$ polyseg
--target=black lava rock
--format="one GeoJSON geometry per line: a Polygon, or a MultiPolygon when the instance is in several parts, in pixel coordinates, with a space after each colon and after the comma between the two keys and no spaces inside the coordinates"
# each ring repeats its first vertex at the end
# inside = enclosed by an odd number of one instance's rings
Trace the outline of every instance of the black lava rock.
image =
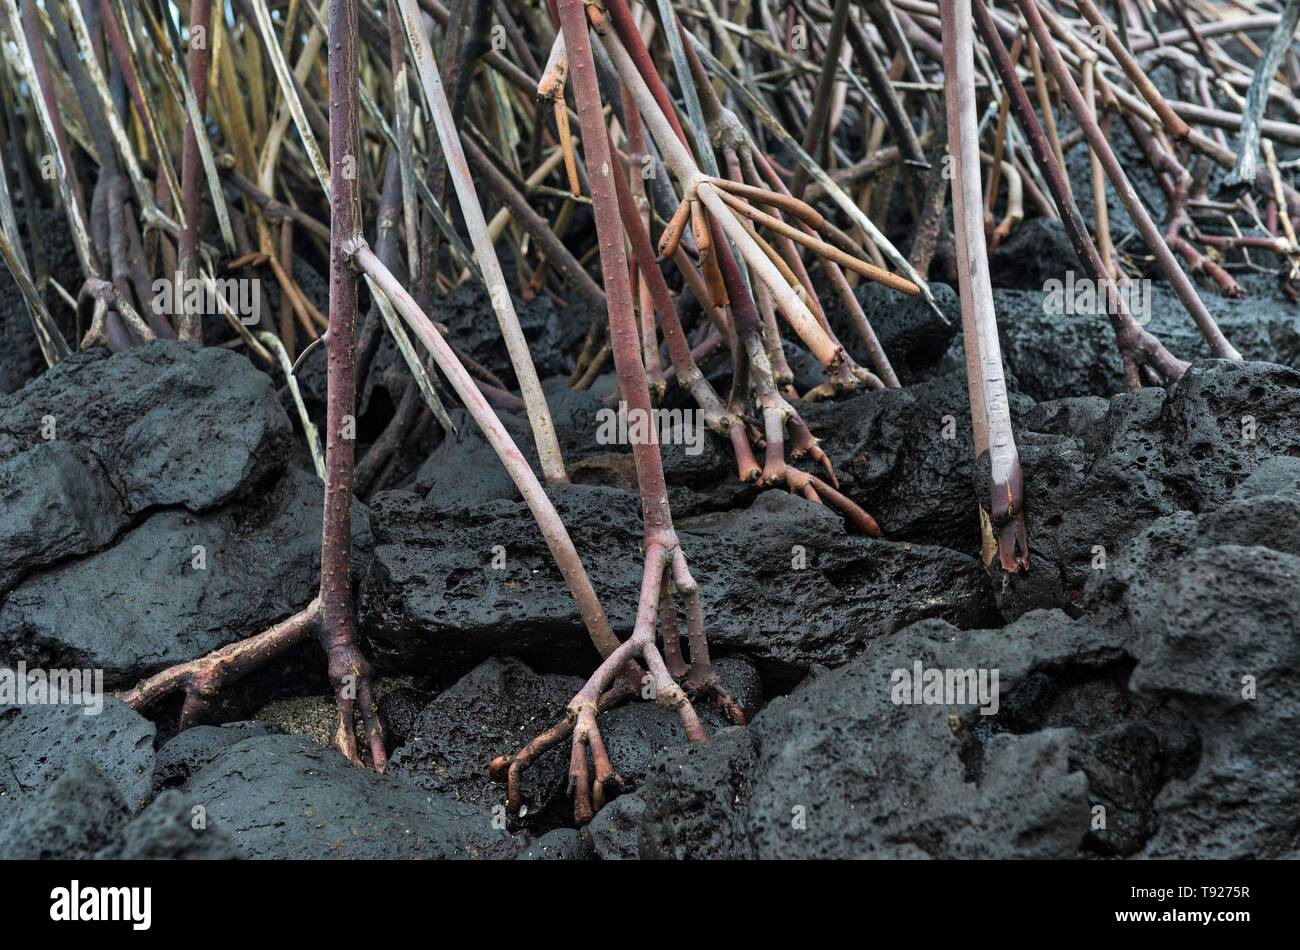
{"type": "MultiPolygon", "coordinates": [[[[8,594],[0,608],[0,656],[55,667],[94,667],[103,669],[109,685],[129,685],[146,675],[256,633],[307,605],[319,587],[319,558],[322,485],[315,476],[293,468],[263,495],[201,515],[173,507],[151,514],[109,548],[26,577],[8,594]]],[[[354,570],[363,572],[370,543],[364,506],[353,506],[354,570]]]]}
{"type": "Polygon", "coordinates": [[[1215,361],[1196,362],[1170,391],[1149,388],[1113,398],[1104,419],[1084,424],[1074,436],[1031,435],[1018,439],[1024,473],[1031,568],[1029,574],[1006,577],[998,592],[1000,608],[1009,617],[1034,606],[1059,606],[1078,613],[1085,584],[1127,545],[1135,534],[1159,518],[1181,511],[1209,511],[1221,505],[1263,464],[1300,453],[1300,429],[1294,422],[1300,412],[1300,373],[1274,364],[1215,361]]]}
{"type": "Polygon", "coordinates": [[[541,836],[526,847],[518,856],[517,860],[583,860],[591,857],[588,845],[581,832],[570,828],[557,828],[541,836]]]}
{"type": "Polygon", "coordinates": [[[157,341],[119,354],[96,349],[74,354],[16,393],[0,398],[0,460],[6,460],[50,440],[46,433],[86,450],[100,463],[129,516],[164,506],[182,506],[193,512],[203,512],[231,500],[286,462],[291,430],[269,377],[253,368],[245,357],[222,348],[196,348],[191,344],[157,341]]]}
{"type": "Polygon", "coordinates": [[[0,462],[0,597],[7,593],[20,578],[38,568],[95,551],[110,543],[127,522],[126,512],[97,458],[86,449],[68,442],[53,441],[40,443],[0,462]]]}
{"type": "Polygon", "coordinates": [[[84,707],[60,705],[0,707],[0,813],[5,809],[5,800],[44,788],[79,759],[88,759],[102,774],[101,785],[108,787],[131,813],[138,812],[151,796],[155,760],[153,724],[116,699],[106,698],[99,714],[85,714],[84,707]]]}
{"type": "MultiPolygon", "coordinates": [[[[487,660],[426,705],[408,742],[391,758],[388,772],[429,791],[493,808],[505,802],[505,788],[490,781],[487,766],[498,755],[514,753],[563,718],[567,706],[584,682],[582,677],[535,673],[515,658],[487,660]]],[[[631,702],[600,714],[599,725],[610,759],[626,790],[635,790],[643,781],[652,760],[663,751],[687,743],[677,713],[648,702],[631,702]]],[[[568,738],[535,760],[523,773],[521,796],[524,810],[520,817],[525,825],[567,820],[572,808],[567,795],[569,742],[568,738]]],[[[761,684],[754,666],[740,656],[720,657],[713,665],[747,718],[756,714],[761,705],[761,684]]],[[[712,702],[700,701],[696,710],[710,735],[729,724],[724,714],[712,702]]]]}
{"type": "Polygon", "coordinates": [[[638,835],[640,825],[646,806],[642,798],[634,793],[621,796],[598,812],[585,831],[595,856],[602,860],[632,860],[639,857],[638,835]]]}
{"type": "Polygon", "coordinates": [[[1293,794],[1300,754],[1295,729],[1300,692],[1294,631],[1300,627],[1300,493],[1289,491],[1234,499],[1208,514],[1177,513],[1158,520],[1135,537],[1118,558],[1089,585],[1089,608],[1131,631],[1137,664],[1130,687],[1168,697],[1201,738],[1201,755],[1194,768],[1164,787],[1157,805],[1162,820],[1142,853],[1149,856],[1280,857],[1295,848],[1290,829],[1299,815],[1293,794]]]}
{"type": "Polygon", "coordinates": [[[494,826],[494,817],[489,811],[418,790],[402,780],[355,767],[336,752],[302,736],[276,735],[248,739],[231,747],[195,775],[183,791],[190,801],[205,808],[209,825],[222,828],[245,858],[513,858],[516,848],[512,838],[494,826]]]}
{"type": "Polygon", "coordinates": [[[195,806],[180,792],[169,790],[160,795],[144,811],[121,828],[119,843],[100,852],[97,857],[118,860],[233,860],[241,857],[230,838],[219,828],[207,826],[205,810],[200,806],[195,806]]]}
{"type": "Polygon", "coordinates": [[[274,734],[276,730],[267,724],[254,721],[243,721],[216,725],[202,725],[191,727],[168,740],[158,749],[153,776],[154,791],[177,788],[185,784],[192,775],[228,748],[248,738],[274,734]]]}
{"type": "MultiPolygon", "coordinates": [[[[960,306],[955,288],[934,281],[930,285],[939,314],[920,296],[905,296],[874,282],[864,280],[854,292],[871,327],[875,332],[896,374],[905,386],[923,379],[940,363],[952,342],[961,332],[960,306]]],[[[838,298],[832,290],[819,290],[819,295],[837,337],[857,362],[868,369],[874,368],[860,335],[838,298]]],[[[817,383],[826,378],[823,371],[816,378],[817,383]]]]}
{"type": "MultiPolygon", "coordinates": [[[[745,653],[766,673],[789,675],[814,663],[839,664],[852,657],[864,643],[924,617],[941,617],[966,627],[989,618],[988,582],[977,560],[951,550],[846,535],[841,518],[828,509],[778,491],[763,492],[748,510],[681,520],[677,530],[701,590],[711,643],[717,651],[745,653]]],[[[586,672],[595,656],[571,598],[525,506],[500,501],[452,514],[439,513],[409,494],[391,492],[374,497],[375,562],[362,591],[361,623],[383,663],[410,669],[466,670],[489,655],[516,654],[535,666],[586,672]]],[[[631,629],[641,578],[639,505],[636,495],[608,488],[568,485],[551,491],[616,631],[631,629]]]]}
{"type": "Polygon", "coordinates": [[[959,633],[941,622],[927,621],[868,646],[856,660],[837,670],[819,672],[790,696],[772,701],[743,735],[732,734],[709,750],[693,750],[662,760],[643,793],[648,801],[664,800],[642,827],[641,840],[648,853],[676,857],[960,857],[1065,857],[1077,854],[1088,831],[1089,807],[1086,778],[1070,765],[1071,730],[1051,728],[1021,736],[1001,731],[979,744],[974,735],[980,719],[975,696],[955,705],[906,705],[893,702],[893,670],[912,671],[915,662],[938,669],[1000,669],[1000,695],[1036,669],[1051,668],[1079,654],[1085,670],[1115,656],[1116,647],[1096,631],[1067,624],[1059,615],[1036,614],[1007,630],[959,633]]]}
{"type": "Polygon", "coordinates": [[[84,860],[116,845],[121,827],[130,815],[118,788],[87,758],[78,756],[71,759],[49,784],[21,796],[0,815],[0,854],[7,859],[84,860]]]}
{"type": "MultiPolygon", "coordinates": [[[[488,659],[455,684],[432,700],[421,713],[406,744],[391,758],[389,772],[425,790],[490,807],[504,802],[504,789],[491,782],[487,766],[496,756],[515,752],[559,720],[583,681],[576,677],[536,674],[516,658],[488,659]]],[[[542,811],[557,796],[562,796],[567,782],[568,754],[544,755],[524,772],[522,794],[525,809],[533,814],[542,811]]]]}

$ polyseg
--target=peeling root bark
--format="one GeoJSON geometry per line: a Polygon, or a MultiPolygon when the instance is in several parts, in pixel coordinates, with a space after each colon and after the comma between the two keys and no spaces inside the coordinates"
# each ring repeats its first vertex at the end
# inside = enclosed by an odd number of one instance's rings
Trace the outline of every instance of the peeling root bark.
{"type": "Polygon", "coordinates": [[[1003,570],[1014,573],[1028,570],[1028,542],[1024,519],[1023,490],[1019,460],[1012,430],[989,274],[983,219],[974,81],[973,50],[974,43],[970,4],[964,0],[941,0],[945,91],[950,150],[953,157],[952,199],[967,371],[977,457],[988,453],[992,479],[992,493],[987,512],[1003,570]]]}
{"type": "Polygon", "coordinates": [[[185,696],[180,721],[180,729],[186,729],[201,722],[218,691],[285,652],[289,648],[306,640],[314,631],[320,618],[321,601],[318,596],[303,610],[255,636],[219,649],[203,657],[174,666],[151,677],[119,696],[122,702],[136,710],[144,709],[171,693],[183,689],[185,696]]]}

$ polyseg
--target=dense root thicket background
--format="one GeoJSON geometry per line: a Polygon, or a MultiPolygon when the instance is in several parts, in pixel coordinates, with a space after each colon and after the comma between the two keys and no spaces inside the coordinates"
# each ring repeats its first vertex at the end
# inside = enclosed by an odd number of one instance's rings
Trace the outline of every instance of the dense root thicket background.
{"type": "MultiPolygon", "coordinates": [[[[857,292],[906,388],[865,392],[801,409],[835,463],[846,492],[881,522],[883,540],[856,536],[830,508],[737,482],[728,448],[711,437],[701,455],[663,448],[677,528],[701,585],[715,657],[751,724],[733,728],[712,708],[701,710],[713,741],[688,748],[673,714],[640,702],[607,713],[600,728],[628,788],[580,832],[571,825],[564,745],[525,774],[525,814],[507,821],[486,766],[556,720],[596,659],[573,603],[531,517],[476,427],[457,409],[453,434],[428,425],[403,445],[387,485],[356,504],[354,570],[364,648],[376,666],[393,761],[386,775],[353,767],[324,744],[333,706],[318,645],[311,641],[224,692],[212,723],[174,735],[178,701],[141,715],[111,699],[100,717],[61,707],[0,708],[0,855],[54,857],[1238,857],[1296,857],[1300,809],[1300,311],[1267,275],[1243,274],[1244,299],[1203,296],[1245,362],[1214,360],[1169,291],[1156,283],[1151,328],[1176,355],[1197,360],[1177,386],[1126,392],[1112,333],[1102,317],[1044,313],[1043,282],[1077,266],[1059,224],[1031,219],[991,260],[1025,486],[1032,571],[995,580],[978,559],[977,485],[955,291],[933,285],[947,324],[920,303],[869,285],[857,292]],[[999,711],[891,703],[891,671],[925,666],[999,669],[999,711]]],[[[103,668],[110,690],[254,633],[304,607],[317,589],[322,495],[283,381],[229,348],[158,341],[123,353],[83,352],[44,372],[16,287],[0,274],[0,663],[103,668]],[[206,568],[193,569],[194,545],[204,546],[206,568]]],[[[627,448],[596,443],[596,419],[613,379],[580,393],[563,385],[590,316],[546,299],[517,300],[575,483],[549,489],[618,631],[629,630],[640,581],[640,510],[627,448]]],[[[458,346],[504,378],[514,379],[486,298],[465,288],[437,305],[458,346]]],[[[359,408],[359,442],[376,439],[400,399],[374,371],[359,408]]],[[[58,215],[48,214],[44,239],[56,274],[77,269],[58,215]]],[[[310,411],[324,416],[324,360],[308,360],[300,375],[310,411]]],[[[818,382],[815,364],[791,348],[800,392],[818,382]]],[[[502,417],[525,452],[533,445],[523,414],[502,417]]],[[[300,260],[298,280],[323,300],[323,279],[300,260]]],[[[840,339],[860,346],[842,312],[833,312],[840,339]]],[[[398,361],[386,338],[375,365],[398,361]]],[[[1131,227],[1111,199],[1117,235],[1131,227]]],[[[1163,200],[1148,180],[1144,195],[1157,210],[1163,200]]]]}

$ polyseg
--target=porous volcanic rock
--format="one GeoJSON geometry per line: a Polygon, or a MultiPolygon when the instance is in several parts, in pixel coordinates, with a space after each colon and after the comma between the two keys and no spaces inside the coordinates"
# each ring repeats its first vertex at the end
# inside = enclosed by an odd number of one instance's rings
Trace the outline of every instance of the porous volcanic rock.
{"type": "Polygon", "coordinates": [[[1157,519],[1180,511],[1207,512],[1223,504],[1263,464],[1300,453],[1300,372],[1274,364],[1212,360],[1194,363],[1182,380],[1168,391],[1150,388],[1114,397],[1104,418],[1086,424],[1079,435],[1064,437],[1035,436],[1020,439],[1030,546],[1031,572],[1006,578],[997,595],[1004,614],[1013,615],[1028,607],[1057,605],[1078,612],[1084,585],[1140,531],[1157,519]]]}
{"type": "MultiPolygon", "coordinates": [[[[835,465],[843,490],[876,518],[886,539],[924,544],[936,544],[971,553],[979,551],[979,523],[974,504],[974,453],[965,375],[953,373],[903,389],[871,391],[829,403],[810,406],[803,415],[835,465]]],[[[1033,403],[1013,394],[1012,412],[1023,412],[1033,403]]]]}
{"type": "Polygon", "coordinates": [[[85,860],[116,844],[121,826],[127,821],[129,813],[118,789],[89,759],[78,756],[69,761],[49,784],[21,796],[0,814],[0,855],[12,860],[85,860]]]}
{"type": "Polygon", "coordinates": [[[114,356],[101,349],[75,354],[15,393],[0,398],[0,597],[32,572],[105,548],[126,528],[165,508],[205,513],[245,495],[288,461],[291,429],[269,379],[242,356],[223,349],[159,341],[114,356]]]}
{"type": "Polygon", "coordinates": [[[133,517],[152,508],[176,505],[198,513],[224,504],[285,463],[292,430],[277,400],[271,378],[253,368],[246,357],[222,348],[200,348],[179,342],[157,341],[114,355],[98,348],[72,355],[17,392],[0,398],[0,460],[7,460],[46,441],[52,421],[54,438],[85,449],[99,461],[127,513],[133,517]]]}
{"type": "Polygon", "coordinates": [[[87,450],[68,442],[41,442],[0,462],[0,597],[7,593],[22,576],[41,567],[88,553],[109,544],[127,522],[127,514],[97,458],[87,450]]]}
{"type": "Polygon", "coordinates": [[[1061,279],[1069,269],[1081,270],[1077,257],[1061,221],[1037,217],[1021,223],[1013,230],[1008,240],[997,248],[989,257],[990,278],[994,287],[1024,290],[1040,290],[1049,279],[1061,279]]]}
{"type": "Polygon", "coordinates": [[[1168,696],[1201,736],[1201,754],[1196,770],[1165,786],[1157,803],[1162,821],[1142,852],[1148,856],[1278,857],[1295,848],[1291,832],[1300,816],[1292,790],[1300,777],[1300,746],[1295,738],[1300,695],[1295,633],[1300,627],[1300,492],[1273,476],[1258,480],[1238,497],[1206,515],[1179,512],[1156,521],[1132,540],[1114,562],[1089,585],[1089,608],[1132,630],[1136,665],[1131,688],[1168,696]]]}
{"type": "Polygon", "coordinates": [[[557,828],[534,840],[518,855],[517,860],[582,860],[591,857],[589,847],[583,835],[574,828],[557,828]]]}
{"type": "MultiPolygon", "coordinates": [[[[816,663],[841,664],[866,643],[924,617],[940,617],[967,627],[989,618],[988,580],[977,560],[945,548],[878,540],[845,534],[842,519],[831,510],[779,491],[762,492],[749,509],[680,520],[677,531],[700,588],[711,643],[718,653],[744,653],[766,672],[790,674],[816,663]]],[[[414,669],[467,670],[491,654],[516,654],[536,666],[535,657],[546,657],[548,668],[589,669],[594,655],[574,604],[525,506],[500,500],[453,514],[440,513],[409,493],[388,492],[372,498],[376,557],[361,594],[361,623],[383,663],[414,669]]],[[[631,630],[641,578],[639,502],[635,494],[605,487],[569,485],[549,489],[616,631],[631,630]]]]}
{"type": "MultiPolygon", "coordinates": [[[[601,713],[599,725],[611,763],[629,792],[642,787],[654,761],[666,751],[684,748],[688,742],[678,714],[649,702],[632,702],[601,713]]],[[[756,669],[743,655],[735,654],[717,659],[713,665],[748,722],[752,720],[762,705],[762,686],[756,669]]],[[[710,738],[733,724],[713,700],[699,697],[693,706],[710,738]]]]}
{"type": "MultiPolygon", "coordinates": [[[[609,439],[619,431],[606,423],[619,408],[591,390],[570,390],[565,379],[552,377],[543,384],[556,435],[572,482],[634,490],[637,484],[630,442],[609,439]]],[[[456,430],[442,439],[405,487],[424,496],[430,508],[439,511],[460,511],[494,500],[520,501],[522,497],[480,428],[462,409],[449,412],[456,430]]],[[[693,425],[688,435],[677,441],[678,428],[671,428],[672,437],[661,444],[661,457],[675,517],[742,506],[756,495],[754,487],[737,479],[730,447],[716,436],[693,425]]],[[[532,432],[526,414],[500,412],[497,416],[539,479],[542,475],[532,432]]],[[[687,417],[683,413],[696,408],[678,394],[664,406],[671,427],[687,417]]]]}
{"type": "Polygon", "coordinates": [[[226,750],[193,777],[183,791],[187,799],[206,808],[207,820],[230,836],[241,855],[247,858],[506,858],[515,856],[516,844],[504,831],[494,828],[491,811],[424,792],[397,778],[356,767],[334,751],[304,736],[273,735],[247,739],[226,750]]]}
{"type": "Polygon", "coordinates": [[[135,814],[152,795],[152,779],[155,761],[155,727],[150,721],[115,699],[105,698],[103,708],[98,714],[86,714],[80,705],[29,705],[0,707],[0,811],[4,811],[6,801],[44,788],[79,759],[89,760],[103,776],[100,784],[111,788],[124,807],[135,814]]]}
{"type": "Polygon", "coordinates": [[[161,745],[157,752],[153,776],[154,791],[173,789],[186,783],[191,776],[226,749],[248,738],[273,734],[277,731],[267,723],[256,721],[240,721],[216,725],[198,725],[182,731],[161,745]]]}
{"type": "Polygon", "coordinates": [[[166,790],[140,814],[120,828],[120,840],[97,855],[100,859],[131,860],[231,860],[240,858],[240,854],[227,834],[220,827],[208,826],[202,809],[194,805],[179,791],[166,790]]]}
{"type": "MultiPolygon", "coordinates": [[[[1002,355],[1007,371],[1021,391],[1038,400],[1094,395],[1107,397],[1126,391],[1122,363],[1111,325],[1104,312],[1057,313],[1042,287],[1030,289],[994,289],[1002,355]]],[[[1225,335],[1248,361],[1300,365],[1300,310],[1273,287],[1249,281],[1250,292],[1237,300],[1202,291],[1201,297],[1225,335]]],[[[1130,291],[1132,304],[1149,312],[1140,320],[1176,357],[1193,361],[1211,358],[1212,352],[1178,299],[1163,282],[1153,282],[1147,291],[1130,291]]],[[[959,338],[945,354],[942,366],[960,367],[963,349],[959,338]]]]}
{"type": "MultiPolygon", "coordinates": [[[[307,605],[318,589],[322,485],[315,476],[294,467],[262,494],[202,515],[174,507],[156,511],[122,534],[112,546],[78,560],[65,561],[22,579],[0,606],[0,656],[52,667],[92,667],[103,669],[109,686],[132,684],[140,677],[254,634],[307,605]]],[[[354,571],[362,573],[370,546],[366,509],[357,504],[353,508],[354,571]]]]}
{"type": "MultiPolygon", "coordinates": [[[[504,789],[491,782],[487,766],[497,755],[513,753],[563,717],[565,707],[582,685],[581,678],[554,674],[538,675],[514,657],[489,658],[435,698],[424,709],[416,721],[410,739],[391,757],[389,771],[426,790],[488,807],[505,802],[504,789]]],[[[529,812],[541,812],[554,797],[563,794],[567,781],[568,755],[543,755],[523,776],[522,799],[529,812]]]]}
{"type": "Polygon", "coordinates": [[[642,857],[1074,857],[1089,853],[1133,854],[1155,830],[1156,797],[1169,780],[1191,773],[1198,750],[1198,737],[1177,708],[1160,697],[1124,688],[1134,664],[1123,635],[1072,620],[1058,611],[1032,612],[1004,629],[960,632],[939,621],[925,621],[868,646],[856,660],[834,671],[820,671],[788,697],[774,699],[749,728],[730,730],[705,747],[691,748],[659,759],[641,795],[648,804],[640,829],[639,847],[642,857]],[[998,709],[986,717],[977,697],[950,697],[948,705],[894,703],[895,670],[911,672],[918,661],[925,668],[999,670],[998,709]]]}
{"type": "MultiPolygon", "coordinates": [[[[863,281],[855,290],[855,294],[871,327],[876,334],[896,374],[904,386],[923,380],[940,363],[952,342],[960,336],[961,328],[960,306],[955,288],[933,281],[930,286],[939,314],[920,296],[905,296],[872,281],[863,281]]],[[[860,335],[833,289],[819,284],[818,293],[837,337],[857,362],[868,369],[874,368],[860,335]]],[[[820,369],[814,380],[820,383],[826,377],[820,369]]]]}
{"type": "MultiPolygon", "coordinates": [[[[488,659],[426,705],[407,743],[392,756],[388,771],[428,791],[491,807],[505,803],[505,788],[490,781],[487,764],[499,755],[512,754],[564,717],[566,707],[584,683],[584,677],[535,673],[514,657],[488,659]]],[[[628,791],[639,787],[654,757],[665,749],[687,743],[677,713],[648,702],[631,702],[602,713],[598,723],[612,762],[628,791]]],[[[569,743],[567,739],[534,761],[523,773],[520,797],[526,811],[520,818],[543,815],[549,820],[560,820],[572,810],[566,797],[569,743]]],[[[753,666],[740,656],[718,658],[714,666],[747,718],[757,713],[762,701],[761,683],[753,666]]],[[[729,723],[713,702],[702,700],[695,707],[710,735],[729,723]]]]}
{"type": "Polygon", "coordinates": [[[639,827],[646,810],[645,801],[637,794],[627,794],[620,797],[600,810],[584,831],[595,855],[602,860],[633,860],[639,857],[639,827]]]}
{"type": "Polygon", "coordinates": [[[1300,496],[1294,490],[1295,466],[1284,463],[1211,513],[1179,512],[1154,520],[1092,579],[1081,620],[1056,611],[1032,611],[999,630],[961,631],[929,620],[868,645],[854,661],[832,672],[818,671],[789,696],[773,700],[748,728],[729,730],[705,747],[678,750],[658,758],[640,794],[647,806],[638,831],[641,857],[994,856],[1284,857],[1294,850],[1297,768],[1296,711],[1300,706],[1295,630],[1300,629],[1300,496]],[[894,705],[891,687],[895,670],[910,670],[918,660],[928,669],[999,669],[999,709],[989,717],[966,705],[894,705]]]}

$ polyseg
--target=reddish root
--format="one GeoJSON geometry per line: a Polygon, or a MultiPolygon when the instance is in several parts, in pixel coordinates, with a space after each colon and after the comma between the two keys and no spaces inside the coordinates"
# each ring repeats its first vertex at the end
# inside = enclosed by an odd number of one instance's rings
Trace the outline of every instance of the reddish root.
{"type": "Polygon", "coordinates": [[[670,219],[661,236],[657,251],[657,260],[661,261],[673,257],[678,249],[687,224],[691,217],[691,199],[683,199],[670,219]]]}
{"type": "Polygon", "coordinates": [[[671,589],[666,584],[661,588],[658,612],[660,632],[663,643],[663,657],[669,672],[675,680],[681,680],[687,673],[688,667],[682,653],[675,608],[673,602],[671,589]]]}
{"type": "Polygon", "coordinates": [[[182,730],[198,724],[211,705],[211,701],[222,687],[230,684],[306,639],[312,632],[320,617],[320,601],[317,597],[303,610],[257,635],[214,651],[203,657],[173,666],[150,677],[118,697],[127,705],[140,711],[175,691],[184,691],[185,697],[179,726],[182,730]]]}
{"type": "Polygon", "coordinates": [[[792,453],[793,458],[798,459],[806,456],[822,466],[832,486],[838,489],[839,483],[829,456],[821,449],[818,440],[814,437],[804,421],[796,415],[791,421],[789,426],[791,435],[792,453]]]}
{"type": "MultiPolygon", "coordinates": [[[[515,754],[500,755],[493,760],[489,768],[489,774],[494,782],[507,784],[507,811],[513,815],[520,815],[522,808],[522,776],[525,769],[544,753],[572,735],[576,719],[566,712],[565,716],[549,729],[537,736],[515,754]]],[[[634,698],[638,693],[639,685],[621,680],[599,698],[597,712],[603,712],[623,704],[634,698]]]]}
{"type": "Polygon", "coordinates": [[[868,537],[881,537],[881,529],[874,518],[840,490],[829,456],[822,450],[802,419],[788,407],[768,406],[764,411],[766,438],[765,463],[759,482],[762,487],[770,487],[783,480],[788,490],[816,503],[828,503],[839,511],[853,528],[868,537]],[[792,458],[807,457],[822,465],[829,479],[829,483],[786,462],[783,426],[789,426],[792,458]]]}
{"type": "Polygon", "coordinates": [[[1211,257],[1200,252],[1186,239],[1178,235],[1167,235],[1166,240],[1170,247],[1184,257],[1193,273],[1201,272],[1209,276],[1215,283],[1223,296],[1234,299],[1244,298],[1244,291],[1231,275],[1211,257]]]}
{"type": "Polygon", "coordinates": [[[759,478],[761,474],[761,469],[754,455],[745,426],[742,422],[737,421],[729,427],[728,434],[737,463],[738,477],[743,482],[749,482],[759,478]]]}
{"type": "Polygon", "coordinates": [[[873,517],[846,495],[817,477],[789,465],[785,474],[787,486],[791,492],[800,492],[808,500],[820,503],[828,503],[839,511],[858,532],[869,537],[877,538],[881,536],[881,529],[873,517]]]}
{"type": "Polygon", "coordinates": [[[992,505],[989,515],[997,538],[999,558],[1002,568],[1012,574],[1029,571],[1029,550],[1024,517],[1023,491],[1021,470],[1018,459],[1013,464],[1004,484],[995,483],[992,492],[992,505]]]}
{"type": "MultiPolygon", "coordinates": [[[[301,611],[254,636],[214,651],[200,658],[176,665],[153,675],[119,697],[127,706],[142,711],[171,693],[182,691],[184,695],[178,728],[184,730],[199,724],[205,719],[220,691],[308,638],[317,627],[321,617],[321,602],[319,596],[301,611]]],[[[337,702],[332,744],[358,767],[364,764],[357,750],[354,710],[360,713],[373,767],[382,773],[387,761],[382,726],[369,678],[369,666],[356,646],[332,651],[329,663],[330,680],[336,683],[337,702]]]]}
{"type": "Polygon", "coordinates": [[[678,681],[684,679],[691,692],[712,697],[734,722],[743,725],[744,715],[710,663],[699,591],[675,538],[649,542],[636,622],[632,636],[607,657],[570,703],[564,718],[512,755],[499,755],[488,769],[493,780],[507,784],[507,810],[517,816],[522,806],[521,777],[524,769],[550,748],[570,739],[569,786],[574,798],[574,818],[579,825],[589,822],[596,812],[624,786],[613,766],[598,725],[598,714],[616,704],[648,691],[658,706],[676,711],[689,742],[706,742],[706,732],[690,699],[678,681]],[[683,596],[690,649],[690,667],[684,666],[672,594],[674,589],[683,596]],[[637,657],[643,660],[647,671],[640,684],[615,679],[637,657]],[[665,644],[661,653],[655,638],[656,618],[665,644]]]}
{"type": "Polygon", "coordinates": [[[332,745],[357,766],[363,765],[356,742],[355,713],[360,714],[375,771],[383,772],[386,768],[387,758],[382,724],[370,682],[371,668],[351,636],[345,643],[332,644],[328,647],[330,680],[334,684],[336,696],[336,714],[332,745]]]}
{"type": "Polygon", "coordinates": [[[693,578],[682,552],[678,549],[674,554],[671,568],[674,585],[683,598],[687,621],[691,660],[684,685],[693,697],[711,696],[736,726],[745,724],[745,715],[712,665],[704,626],[703,611],[698,585],[693,578]]]}

